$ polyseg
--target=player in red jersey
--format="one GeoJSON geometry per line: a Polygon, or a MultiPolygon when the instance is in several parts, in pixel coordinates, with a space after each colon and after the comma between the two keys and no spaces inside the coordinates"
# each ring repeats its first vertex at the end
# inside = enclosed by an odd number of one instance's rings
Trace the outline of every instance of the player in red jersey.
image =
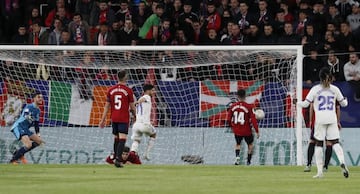
{"type": "Polygon", "coordinates": [[[236,156],[236,160],[235,165],[240,165],[240,156],[239,158],[240,150],[240,145],[243,138],[248,146],[248,152],[247,165],[251,165],[251,160],[253,148],[253,143],[254,139],[252,131],[252,127],[254,127],[258,138],[259,138],[259,130],[257,121],[253,112],[253,106],[245,102],[246,96],[246,90],[240,89],[237,93],[239,101],[232,104],[228,110],[228,122],[235,136],[236,143],[235,150],[236,156]]]}
{"type": "Polygon", "coordinates": [[[109,88],[107,92],[107,99],[102,117],[99,126],[104,129],[107,114],[110,108],[111,114],[111,119],[114,138],[114,145],[115,161],[114,163],[116,167],[123,167],[121,161],[121,157],[126,143],[130,119],[129,108],[133,116],[133,121],[137,120],[136,119],[136,109],[134,103],[133,90],[126,85],[127,78],[127,74],[125,70],[118,71],[118,84],[109,88]]]}
{"type": "Polygon", "coordinates": [[[122,154],[121,161],[121,163],[126,164],[142,164],[139,157],[136,153],[137,152],[131,151],[130,152],[130,148],[126,146],[125,146],[124,150],[122,154]]]}

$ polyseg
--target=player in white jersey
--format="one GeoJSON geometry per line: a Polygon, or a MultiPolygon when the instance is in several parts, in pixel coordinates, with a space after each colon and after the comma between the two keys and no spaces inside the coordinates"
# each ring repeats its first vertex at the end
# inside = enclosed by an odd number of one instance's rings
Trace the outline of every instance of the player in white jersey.
{"type": "Polygon", "coordinates": [[[304,101],[298,102],[298,105],[305,108],[309,106],[311,102],[313,103],[315,115],[314,136],[316,144],[315,151],[315,156],[317,168],[317,173],[314,178],[323,178],[323,145],[325,138],[332,143],[334,150],[340,162],[344,177],[348,179],[349,172],[345,164],[343,150],[339,143],[340,136],[338,126],[338,121],[336,113],[336,101],[339,101],[340,106],[344,107],[348,105],[348,101],[342,94],[339,88],[331,84],[332,80],[332,76],[328,68],[322,68],[319,73],[320,81],[321,83],[312,87],[304,101]]]}
{"type": "Polygon", "coordinates": [[[149,84],[145,84],[143,87],[144,93],[142,97],[140,97],[136,103],[137,109],[136,117],[137,119],[132,128],[132,134],[131,138],[133,141],[131,148],[131,151],[138,153],[138,148],[143,134],[149,136],[149,139],[147,147],[144,154],[144,159],[149,160],[149,153],[153,146],[154,146],[156,135],[156,131],[151,120],[151,111],[152,105],[151,98],[155,93],[155,89],[153,85],[149,84]]]}

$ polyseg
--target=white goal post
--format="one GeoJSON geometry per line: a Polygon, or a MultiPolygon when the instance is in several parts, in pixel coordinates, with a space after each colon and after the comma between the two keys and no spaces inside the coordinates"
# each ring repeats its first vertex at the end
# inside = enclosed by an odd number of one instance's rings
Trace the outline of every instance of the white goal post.
{"type": "MultiPolygon", "coordinates": [[[[129,84],[133,89],[137,98],[141,95],[143,83],[155,84],[157,92],[154,102],[152,119],[156,120],[156,127],[159,133],[153,152],[153,160],[147,163],[156,164],[176,164],[198,162],[208,164],[232,164],[234,156],[233,146],[235,142],[224,121],[227,106],[234,100],[234,93],[240,88],[246,89],[249,102],[265,110],[265,118],[259,122],[261,139],[255,141],[255,151],[253,159],[255,165],[304,165],[304,152],[308,141],[308,130],[304,129],[302,110],[292,103],[293,98],[302,99],[303,46],[284,45],[228,46],[31,46],[5,45],[0,48],[1,79],[0,84],[0,110],[4,119],[0,127],[0,163],[8,162],[12,148],[18,146],[8,128],[17,117],[22,105],[29,100],[28,95],[35,90],[41,90],[46,101],[42,108],[41,123],[42,136],[48,143],[45,148],[36,149],[29,155],[32,163],[103,163],[104,158],[112,149],[112,138],[109,120],[107,129],[99,129],[97,125],[103,108],[106,88],[116,82],[116,72],[120,69],[127,69],[129,73],[129,84]]],[[[245,158],[247,147],[242,146],[242,153],[245,158]]],[[[142,146],[146,145],[144,138],[142,146]]],[[[128,145],[131,141],[129,134],[128,145]]]]}

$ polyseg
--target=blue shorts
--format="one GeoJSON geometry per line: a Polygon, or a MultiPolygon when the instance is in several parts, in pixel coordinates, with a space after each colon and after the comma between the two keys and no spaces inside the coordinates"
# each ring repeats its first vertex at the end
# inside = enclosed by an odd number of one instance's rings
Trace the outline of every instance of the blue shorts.
{"type": "Polygon", "coordinates": [[[33,132],[26,128],[23,128],[19,126],[15,126],[17,127],[14,127],[11,131],[15,136],[17,140],[21,140],[21,137],[26,135],[30,137],[30,136],[34,134],[33,132]]]}
{"type": "Polygon", "coordinates": [[[128,134],[128,123],[112,123],[112,127],[113,129],[112,133],[115,135],[119,135],[119,133],[128,134]]]}

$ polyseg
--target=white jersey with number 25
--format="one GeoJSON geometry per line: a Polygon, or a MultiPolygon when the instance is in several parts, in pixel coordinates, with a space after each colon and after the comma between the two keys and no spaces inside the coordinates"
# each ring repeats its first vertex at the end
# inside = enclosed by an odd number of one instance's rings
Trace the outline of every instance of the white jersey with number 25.
{"type": "Polygon", "coordinates": [[[337,100],[342,107],[346,107],[348,103],[346,99],[342,94],[339,88],[331,84],[330,83],[330,87],[325,88],[320,84],[319,84],[315,86],[311,88],[311,89],[306,97],[305,101],[300,102],[299,105],[303,107],[308,107],[310,103],[313,103],[314,107],[315,115],[315,123],[318,124],[329,124],[336,123],[338,122],[336,114],[336,102],[337,100]]]}

